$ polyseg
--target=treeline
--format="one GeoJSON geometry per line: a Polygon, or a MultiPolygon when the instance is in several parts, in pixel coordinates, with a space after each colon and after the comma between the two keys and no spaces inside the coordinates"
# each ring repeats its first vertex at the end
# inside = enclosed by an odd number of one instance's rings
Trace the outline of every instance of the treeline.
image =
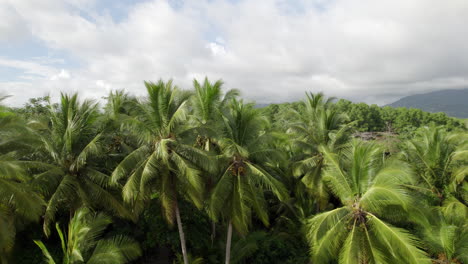
{"type": "MultiPolygon", "coordinates": [[[[388,106],[382,107],[375,105],[370,105],[363,103],[354,103],[344,99],[339,99],[334,106],[339,112],[347,114],[350,121],[354,121],[353,126],[357,131],[366,132],[381,132],[412,133],[417,129],[423,126],[443,126],[450,131],[465,128],[465,124],[457,118],[449,117],[444,112],[434,113],[425,112],[419,109],[402,107],[396,108],[388,106]]],[[[281,119],[286,119],[291,108],[299,111],[302,106],[302,102],[293,102],[295,103],[272,104],[264,108],[267,116],[274,122],[281,123],[281,119]]]]}
{"type": "Polygon", "coordinates": [[[468,199],[468,135],[465,127],[445,115],[409,110],[385,108],[334,100],[321,94],[308,93],[302,102],[269,106],[261,109],[240,99],[238,90],[223,91],[221,81],[211,82],[206,79],[202,82],[194,81],[192,90],[180,90],[171,81],[145,82],[147,94],[143,99],[122,91],[111,91],[102,105],[74,94],[63,94],[58,102],[51,102],[49,97],[31,99],[23,108],[0,107],[0,263],[223,263],[357,263],[468,263],[467,203],[468,199]],[[392,141],[365,141],[354,138],[355,131],[395,131],[407,135],[392,141]]]}

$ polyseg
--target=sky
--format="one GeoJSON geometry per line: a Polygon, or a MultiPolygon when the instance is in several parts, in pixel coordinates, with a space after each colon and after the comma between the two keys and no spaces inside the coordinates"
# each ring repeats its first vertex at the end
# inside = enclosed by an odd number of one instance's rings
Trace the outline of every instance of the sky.
{"type": "Polygon", "coordinates": [[[318,92],[358,102],[385,104],[407,95],[445,89],[468,88],[468,0],[460,0],[202,0],[0,0],[0,95],[11,95],[4,103],[19,107],[30,98],[49,95],[56,99],[60,93],[79,92],[81,97],[101,99],[113,89],[123,89],[138,96],[146,94],[143,81],[172,80],[182,89],[191,89],[193,79],[202,79],[206,76],[211,80],[223,79],[225,89],[238,88],[243,98],[261,103],[277,103],[303,99],[305,91],[318,92]]]}

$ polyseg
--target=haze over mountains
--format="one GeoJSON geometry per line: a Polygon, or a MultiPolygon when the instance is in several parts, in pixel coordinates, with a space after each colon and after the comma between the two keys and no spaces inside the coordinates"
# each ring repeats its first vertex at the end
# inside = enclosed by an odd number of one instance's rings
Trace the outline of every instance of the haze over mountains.
{"type": "Polygon", "coordinates": [[[448,115],[453,117],[464,118],[468,118],[468,89],[462,89],[460,90],[444,90],[421,94],[412,95],[404,97],[388,105],[389,106],[395,107],[418,108],[424,111],[431,112],[444,112],[448,115]]]}

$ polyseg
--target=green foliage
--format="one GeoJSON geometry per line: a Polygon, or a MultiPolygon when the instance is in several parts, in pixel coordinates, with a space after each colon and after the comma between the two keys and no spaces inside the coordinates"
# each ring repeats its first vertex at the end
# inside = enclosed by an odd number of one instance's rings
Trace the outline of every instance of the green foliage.
{"type": "Polygon", "coordinates": [[[223,83],[220,79],[214,83],[210,83],[210,82],[206,77],[201,85],[197,80],[193,80],[193,85],[195,90],[195,94],[192,98],[193,117],[199,125],[216,126],[216,124],[219,120],[219,114],[226,106],[229,101],[239,95],[239,91],[234,89],[228,91],[223,96],[222,87],[223,83]]]}
{"type": "Polygon", "coordinates": [[[420,248],[420,244],[416,237],[412,235],[406,230],[394,226],[389,223],[400,221],[405,218],[413,219],[410,215],[416,207],[410,195],[403,185],[414,182],[412,172],[406,164],[382,159],[382,149],[373,143],[367,143],[355,142],[349,152],[339,155],[324,149],[325,156],[329,165],[325,171],[324,179],[336,196],[340,199],[342,206],[333,210],[316,215],[308,220],[307,229],[307,236],[310,243],[314,263],[327,263],[332,260],[342,263],[431,263],[420,248]]]}
{"type": "MultiPolygon", "coordinates": [[[[49,111],[50,100],[50,96],[44,96],[42,97],[32,98],[28,100],[28,102],[21,108],[15,109],[15,111],[23,116],[27,119],[45,119],[49,111]]],[[[53,104],[53,107],[56,108],[58,107],[58,104],[53,104]]]]}
{"type": "MultiPolygon", "coordinates": [[[[143,212],[141,217],[134,228],[139,235],[143,250],[149,254],[157,248],[169,248],[174,252],[180,252],[180,244],[177,229],[169,225],[165,220],[160,207],[156,202],[156,197],[143,212]]],[[[185,213],[181,214],[182,222],[186,225],[185,229],[187,244],[193,253],[193,255],[197,255],[206,257],[217,253],[217,244],[212,244],[209,234],[210,230],[210,219],[206,213],[197,209],[193,204],[186,202],[180,202],[180,210],[185,213]]]]}
{"type": "Polygon", "coordinates": [[[45,97],[31,99],[24,107],[13,110],[0,105],[0,263],[69,263],[153,263],[158,260],[174,263],[221,263],[227,255],[232,263],[428,263],[467,263],[468,139],[464,123],[440,113],[430,114],[417,109],[382,107],[329,98],[321,94],[307,93],[304,101],[257,108],[238,99],[238,90],[224,90],[222,81],[211,82],[206,78],[201,82],[193,80],[194,92],[181,90],[170,81],[145,82],[147,95],[139,99],[123,91],[110,91],[102,108],[91,100],[79,100],[77,95],[62,95],[58,104],[45,97]],[[377,131],[376,140],[352,139],[353,133],[377,131]],[[49,231],[54,224],[57,232],[49,231]]]}
{"type": "Polygon", "coordinates": [[[337,153],[347,149],[352,125],[346,122],[348,118],[346,114],[341,113],[331,106],[333,98],[326,99],[323,94],[312,95],[312,94],[307,96],[307,100],[303,104],[303,110],[299,111],[293,111],[291,116],[294,121],[286,132],[294,137],[291,141],[293,146],[292,169],[293,176],[299,179],[307,188],[311,190],[317,201],[316,205],[317,209],[326,208],[329,198],[329,192],[322,180],[323,171],[326,166],[326,162],[324,158],[324,154],[320,149],[325,148],[337,153]]]}
{"type": "Polygon", "coordinates": [[[418,127],[430,125],[441,125],[446,126],[448,130],[460,129],[464,128],[463,123],[454,118],[449,117],[443,113],[431,113],[425,112],[419,109],[411,108],[395,108],[387,106],[381,108],[374,105],[369,106],[369,105],[362,103],[355,104],[342,99],[336,105],[340,112],[348,113],[351,121],[357,121],[356,128],[360,131],[394,131],[400,133],[405,133],[409,134],[414,132],[418,127]]]}
{"type": "Polygon", "coordinates": [[[468,173],[468,137],[467,133],[448,133],[443,127],[429,127],[419,130],[414,139],[408,140],[402,154],[406,160],[414,166],[420,179],[420,185],[427,189],[426,193],[431,194],[441,203],[446,199],[451,197],[458,198],[460,202],[466,204],[463,195],[463,190],[461,185],[465,183],[465,178],[468,173]]]}
{"type": "Polygon", "coordinates": [[[223,116],[224,125],[223,130],[223,137],[220,141],[222,155],[218,159],[225,166],[219,175],[222,175],[212,193],[209,212],[216,221],[221,217],[230,220],[238,232],[246,233],[250,224],[252,210],[256,213],[259,218],[265,225],[270,224],[266,212],[266,203],[262,190],[269,190],[281,199],[285,199],[287,195],[286,190],[280,181],[268,173],[262,166],[266,156],[274,156],[274,150],[268,147],[269,134],[265,130],[266,121],[253,106],[244,104],[240,101],[232,100],[230,111],[223,116]]]}
{"type": "Polygon", "coordinates": [[[76,209],[84,206],[105,209],[119,215],[130,217],[120,201],[109,189],[109,176],[101,172],[92,162],[92,158],[99,156],[102,152],[100,141],[102,134],[102,129],[97,122],[98,118],[97,104],[88,100],[80,102],[77,93],[71,96],[62,94],[60,104],[57,108],[49,105],[48,122],[43,133],[38,134],[41,140],[39,152],[43,155],[41,167],[43,171],[35,176],[34,184],[48,200],[46,211],[44,217],[44,230],[47,235],[50,231],[49,225],[53,222],[58,211],[66,209],[72,216],[76,209]]]}
{"type": "Polygon", "coordinates": [[[468,263],[468,227],[467,223],[454,222],[449,219],[445,219],[444,215],[439,212],[435,211],[433,216],[436,216],[431,223],[420,230],[424,242],[429,251],[429,252],[436,261],[444,263],[468,263]]]}
{"type": "MultiPolygon", "coordinates": [[[[450,117],[443,113],[433,113],[425,112],[419,109],[411,108],[402,108],[404,107],[394,108],[389,106],[379,107],[376,105],[368,105],[364,103],[352,103],[351,101],[340,99],[333,106],[336,111],[347,115],[354,128],[358,131],[364,132],[377,131],[389,131],[399,133],[405,138],[409,138],[414,131],[419,127],[433,125],[446,127],[449,131],[454,130],[466,130],[464,122],[458,119],[450,117]]],[[[262,110],[271,122],[275,129],[283,131],[288,128],[291,110],[303,112],[304,107],[299,101],[294,103],[272,104],[266,107],[262,108],[262,110]]]]}
{"type": "Polygon", "coordinates": [[[0,112],[0,263],[6,263],[13,249],[15,240],[16,232],[22,228],[23,223],[37,221],[42,214],[45,204],[42,198],[34,192],[30,184],[31,178],[27,170],[27,162],[20,160],[21,156],[32,149],[27,144],[35,141],[32,138],[32,133],[26,129],[25,124],[21,118],[13,113],[0,112]]]}
{"type": "MultiPolygon", "coordinates": [[[[111,218],[101,213],[96,214],[89,211],[89,209],[81,208],[76,213],[68,225],[68,232],[64,233],[57,222],[56,229],[60,239],[62,251],[61,263],[68,264],[72,264],[85,263],[89,264],[96,263],[125,264],[137,258],[141,255],[141,250],[138,244],[131,238],[124,236],[103,237],[105,231],[108,225],[112,223],[111,218]]],[[[57,263],[43,242],[38,240],[34,241],[43,253],[45,262],[49,264],[53,264],[57,263]]]]}
{"type": "Polygon", "coordinates": [[[125,123],[133,132],[139,143],[138,148],[132,152],[117,166],[112,175],[112,182],[117,185],[126,178],[122,190],[124,200],[138,206],[138,202],[148,199],[155,190],[159,195],[166,219],[172,224],[174,220],[178,190],[200,207],[203,193],[200,173],[195,164],[209,165],[209,161],[203,152],[184,143],[180,135],[184,130],[184,122],[186,118],[186,104],[190,94],[173,87],[171,82],[164,83],[161,81],[156,84],[152,83],[146,83],[149,99],[148,101],[138,105],[135,116],[128,116],[125,123]]]}
{"type": "Polygon", "coordinates": [[[232,254],[233,258],[231,262],[240,264],[245,263],[257,263],[261,264],[278,263],[284,263],[288,264],[299,263],[307,263],[309,258],[305,244],[302,240],[285,233],[270,233],[263,231],[254,231],[244,237],[239,238],[233,245],[232,254]]]}

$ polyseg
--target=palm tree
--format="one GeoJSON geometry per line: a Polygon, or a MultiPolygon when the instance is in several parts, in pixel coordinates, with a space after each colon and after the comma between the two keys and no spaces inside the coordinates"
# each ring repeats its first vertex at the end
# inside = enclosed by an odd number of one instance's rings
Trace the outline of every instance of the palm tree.
{"type": "Polygon", "coordinates": [[[137,99],[122,90],[118,90],[116,91],[111,91],[105,99],[107,99],[106,105],[104,107],[104,120],[106,129],[103,133],[102,141],[106,146],[104,153],[107,159],[106,168],[114,169],[123,158],[136,148],[137,144],[136,140],[128,129],[123,129],[124,121],[128,116],[132,114],[138,103],[137,99]]]}
{"type": "Polygon", "coordinates": [[[43,211],[45,204],[43,200],[38,194],[34,192],[30,185],[31,178],[25,166],[28,162],[19,160],[26,151],[30,151],[29,145],[33,140],[24,123],[14,113],[0,111],[0,263],[8,263],[8,258],[14,245],[18,222],[29,222],[38,221],[43,211]]]}
{"type": "Polygon", "coordinates": [[[152,194],[156,193],[160,199],[166,218],[171,225],[176,217],[182,252],[185,264],[188,262],[185,237],[180,216],[178,199],[180,195],[187,197],[198,207],[202,207],[203,183],[198,167],[201,167],[209,171],[211,162],[202,150],[189,146],[181,135],[186,129],[187,112],[186,105],[190,93],[185,92],[172,85],[172,81],[164,83],[161,79],[158,83],[145,82],[149,100],[140,104],[137,115],[124,120],[129,128],[138,139],[139,147],[131,153],[117,166],[112,175],[112,182],[116,184],[121,183],[123,178],[127,178],[123,188],[123,196],[126,201],[137,205],[140,201],[150,199],[152,194]]]}
{"type": "Polygon", "coordinates": [[[415,189],[431,194],[437,199],[439,205],[450,202],[457,202],[462,205],[467,202],[456,192],[462,185],[466,186],[465,176],[468,174],[468,137],[466,133],[450,133],[446,131],[441,127],[426,127],[421,129],[413,140],[409,140],[403,153],[406,160],[416,168],[417,174],[420,178],[420,187],[415,189]]]}
{"type": "Polygon", "coordinates": [[[104,108],[105,112],[110,119],[118,122],[121,118],[126,116],[124,115],[129,115],[137,102],[136,98],[130,95],[126,92],[122,90],[115,91],[111,91],[105,99],[107,99],[107,103],[104,108]]]}
{"type": "MultiPolygon", "coordinates": [[[[222,131],[222,113],[226,111],[228,106],[228,102],[239,95],[239,91],[234,89],[229,90],[223,96],[222,87],[223,83],[220,79],[214,83],[210,83],[206,77],[202,85],[195,79],[193,83],[195,91],[191,101],[192,112],[191,117],[192,126],[198,133],[195,145],[199,148],[214,154],[219,154],[219,147],[218,140],[222,131]]],[[[213,174],[207,177],[207,189],[209,193],[216,181],[213,174]]]]}
{"type": "Polygon", "coordinates": [[[406,230],[392,226],[390,222],[397,223],[407,218],[417,220],[409,213],[415,209],[414,204],[407,190],[399,184],[406,183],[412,183],[412,173],[408,166],[401,162],[395,163],[382,159],[382,150],[374,143],[354,142],[350,150],[340,155],[335,154],[324,148],[322,149],[328,164],[323,176],[324,180],[342,203],[341,207],[313,216],[308,220],[306,228],[306,236],[310,243],[312,256],[314,263],[328,263],[333,260],[338,260],[338,263],[431,263],[419,246],[419,242],[406,230]]]}
{"type": "Polygon", "coordinates": [[[31,178],[23,168],[22,162],[18,160],[13,153],[0,155],[0,263],[8,263],[7,258],[13,248],[15,239],[18,222],[33,222],[38,221],[43,211],[45,204],[43,200],[29,185],[31,178]]]}
{"type": "Polygon", "coordinates": [[[338,153],[348,147],[351,125],[345,123],[347,116],[333,108],[332,102],[335,98],[330,98],[326,99],[322,93],[314,94],[310,93],[303,104],[302,111],[297,112],[293,110],[293,118],[298,121],[292,123],[288,131],[293,137],[292,143],[296,150],[292,165],[294,176],[300,179],[311,192],[315,196],[317,212],[325,207],[328,200],[328,191],[322,181],[322,174],[325,167],[325,161],[324,156],[320,149],[325,147],[331,151],[338,153]]]}
{"type": "Polygon", "coordinates": [[[333,105],[333,101],[337,98],[333,97],[326,98],[323,92],[314,93],[310,92],[306,92],[306,96],[307,98],[303,106],[306,110],[304,111],[308,114],[309,114],[313,115],[314,113],[322,108],[328,109],[329,108],[333,105]]]}
{"type": "Polygon", "coordinates": [[[432,216],[437,216],[432,219],[434,223],[430,226],[425,226],[422,230],[422,237],[433,258],[433,263],[447,264],[456,263],[468,263],[468,225],[466,222],[466,217],[462,222],[457,224],[449,221],[451,219],[445,219],[445,217],[435,209],[436,212],[433,212],[432,216]]]}
{"type": "Polygon", "coordinates": [[[223,137],[219,142],[222,154],[219,159],[224,165],[220,178],[212,193],[209,212],[214,220],[224,217],[228,222],[228,228],[226,248],[226,264],[230,263],[230,256],[232,233],[233,226],[239,233],[246,233],[251,220],[252,209],[265,225],[269,224],[264,195],[264,190],[270,190],[281,199],[286,199],[287,193],[280,181],[272,176],[262,167],[268,156],[274,154],[273,150],[269,148],[268,143],[269,134],[265,131],[267,122],[251,104],[244,104],[240,101],[232,100],[228,113],[223,115],[223,137]]]}
{"type": "Polygon", "coordinates": [[[57,222],[56,229],[60,238],[62,247],[62,252],[63,256],[61,261],[56,262],[43,242],[37,240],[33,241],[39,246],[42,251],[46,261],[49,264],[61,263],[68,264],[76,264],[80,263],[93,264],[101,263],[118,264],[124,264],[138,258],[142,252],[137,242],[130,238],[125,236],[119,235],[107,238],[103,237],[108,225],[112,223],[111,218],[102,213],[92,213],[88,208],[82,208],[77,210],[74,216],[71,220],[68,226],[68,231],[65,235],[57,222]]]}
{"type": "Polygon", "coordinates": [[[239,91],[235,89],[228,90],[223,96],[222,86],[223,84],[222,80],[218,80],[212,84],[206,77],[202,84],[195,79],[194,78],[193,84],[195,91],[193,98],[192,96],[193,118],[195,121],[197,127],[202,127],[211,130],[217,126],[218,121],[220,121],[221,113],[226,107],[228,102],[239,95],[239,91]]]}
{"type": "MultiPolygon", "coordinates": [[[[192,126],[197,132],[196,147],[215,154],[219,154],[219,147],[217,140],[221,132],[222,126],[222,114],[227,108],[228,102],[239,95],[239,91],[235,89],[228,90],[225,94],[223,94],[222,87],[223,83],[222,80],[218,80],[212,84],[206,77],[202,84],[195,79],[194,78],[193,84],[195,92],[191,101],[192,112],[191,116],[192,126]]],[[[206,182],[205,184],[206,194],[210,194],[218,179],[216,179],[217,173],[204,173],[208,176],[205,177],[206,182]]],[[[212,243],[214,242],[216,230],[216,225],[215,221],[212,221],[212,232],[211,237],[212,243]]]]}
{"type": "Polygon", "coordinates": [[[47,235],[50,233],[49,224],[54,221],[57,211],[65,208],[69,211],[71,220],[77,208],[84,206],[106,209],[115,212],[120,215],[129,217],[128,212],[108,188],[109,176],[98,170],[92,159],[102,151],[99,141],[102,135],[99,128],[97,105],[88,99],[80,103],[76,94],[70,96],[62,94],[59,108],[49,107],[49,122],[45,131],[38,133],[41,140],[41,152],[46,158],[47,170],[35,176],[35,184],[41,189],[45,196],[49,198],[44,218],[44,230],[47,235]]]}

